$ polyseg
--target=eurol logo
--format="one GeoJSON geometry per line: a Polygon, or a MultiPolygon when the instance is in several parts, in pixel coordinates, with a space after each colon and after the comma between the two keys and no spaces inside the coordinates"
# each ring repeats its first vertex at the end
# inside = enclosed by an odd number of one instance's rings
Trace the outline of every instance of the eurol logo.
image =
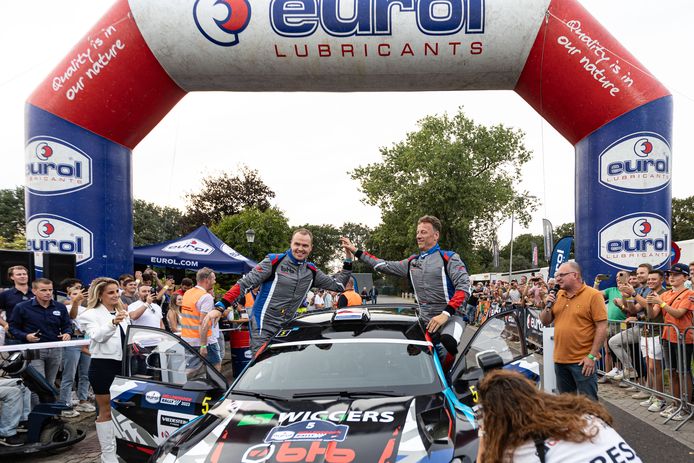
{"type": "Polygon", "coordinates": [[[401,16],[413,18],[421,32],[427,35],[450,35],[458,33],[464,28],[466,33],[484,33],[485,0],[401,0],[397,2],[397,10],[390,1],[369,0],[270,0],[270,17],[272,29],[278,34],[287,37],[303,37],[311,35],[320,28],[329,35],[338,37],[361,36],[381,36],[393,34],[393,24],[399,22],[401,16]]]}
{"type": "Polygon", "coordinates": [[[251,7],[248,0],[196,0],[193,9],[193,16],[198,30],[211,42],[221,46],[229,47],[239,43],[239,34],[246,28],[250,21],[251,15],[251,7]]]}
{"type": "Polygon", "coordinates": [[[618,218],[599,231],[600,260],[619,269],[635,268],[642,263],[649,263],[656,268],[668,263],[671,255],[670,234],[670,227],[663,217],[650,213],[638,213],[618,218]]]}
{"type": "MultiPolygon", "coordinates": [[[[60,216],[45,214],[41,214],[30,217],[26,225],[26,250],[41,253],[46,252],[75,254],[77,265],[80,265],[91,260],[93,256],[93,233],[83,226],[69,219],[60,216]]],[[[36,267],[42,267],[42,257],[39,253],[36,262],[36,267]]]]}
{"type": "Polygon", "coordinates": [[[186,239],[188,240],[183,240],[172,243],[161,249],[165,252],[177,253],[182,252],[182,253],[198,255],[210,255],[214,250],[214,248],[208,244],[198,239],[186,239]]]}
{"type": "Polygon", "coordinates": [[[639,132],[627,136],[614,143],[600,154],[600,183],[607,187],[618,191],[641,194],[650,193],[663,189],[670,183],[671,175],[671,150],[668,142],[660,135],[650,132],[639,132]]]}
{"type": "Polygon", "coordinates": [[[88,155],[70,143],[53,137],[42,136],[33,138],[27,143],[25,150],[25,183],[30,192],[36,195],[46,196],[59,195],[76,191],[89,187],[92,183],[92,160],[88,155]]]}

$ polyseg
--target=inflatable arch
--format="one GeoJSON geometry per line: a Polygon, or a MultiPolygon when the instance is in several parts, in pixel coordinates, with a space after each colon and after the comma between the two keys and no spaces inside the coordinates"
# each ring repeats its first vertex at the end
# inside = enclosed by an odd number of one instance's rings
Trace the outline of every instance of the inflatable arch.
{"type": "Polygon", "coordinates": [[[576,254],[586,271],[586,278],[647,262],[663,268],[670,258],[672,98],[667,90],[575,0],[118,0],[29,98],[26,109],[27,246],[28,250],[77,253],[79,276],[86,280],[102,275],[117,275],[132,268],[132,150],[187,92],[211,90],[244,91],[418,91],[476,89],[513,89],[575,146],[576,178],[575,188],[576,254]]]}

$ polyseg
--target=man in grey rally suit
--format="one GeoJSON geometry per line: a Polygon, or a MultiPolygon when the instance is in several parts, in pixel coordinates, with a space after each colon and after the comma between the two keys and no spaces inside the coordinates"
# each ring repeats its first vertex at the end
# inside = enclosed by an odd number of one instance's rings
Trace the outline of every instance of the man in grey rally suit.
{"type": "Polygon", "coordinates": [[[308,292],[313,287],[342,292],[346,283],[351,276],[352,254],[347,251],[342,271],[334,277],[326,275],[307,259],[312,249],[312,233],[305,229],[297,229],[291,239],[290,249],[280,254],[270,254],[231,288],[215,306],[222,310],[231,305],[241,296],[256,286],[261,286],[256,296],[250,317],[251,349],[254,354],[262,345],[278,332],[282,324],[293,318],[308,292]]]}
{"type": "MultiPolygon", "coordinates": [[[[417,241],[420,253],[399,261],[385,261],[355,247],[348,238],[341,237],[343,248],[354,253],[357,258],[381,273],[410,278],[420,309],[420,316],[430,333],[435,333],[448,324],[451,317],[456,315],[456,310],[463,305],[470,293],[470,280],[465,265],[458,254],[452,251],[441,250],[438,244],[441,226],[440,220],[432,216],[424,216],[419,219],[417,229],[417,241]]],[[[456,323],[443,329],[441,341],[450,353],[455,354],[464,328],[460,318],[455,316],[456,323]],[[444,334],[451,337],[444,340],[444,334]]]]}

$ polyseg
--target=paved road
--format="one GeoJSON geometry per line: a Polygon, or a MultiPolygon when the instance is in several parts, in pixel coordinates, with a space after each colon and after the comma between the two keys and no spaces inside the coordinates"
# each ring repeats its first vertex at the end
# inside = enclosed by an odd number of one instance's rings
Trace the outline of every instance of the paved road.
{"type": "Polygon", "coordinates": [[[606,401],[600,402],[607,408],[614,420],[614,427],[631,447],[635,450],[644,463],[657,462],[694,462],[694,451],[643,421],[638,419],[606,401]]]}

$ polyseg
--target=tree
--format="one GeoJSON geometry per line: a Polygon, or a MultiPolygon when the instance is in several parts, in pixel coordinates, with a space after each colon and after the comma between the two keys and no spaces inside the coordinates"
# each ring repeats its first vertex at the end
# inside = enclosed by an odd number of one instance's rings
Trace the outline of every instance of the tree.
{"type": "Polygon", "coordinates": [[[224,217],[220,222],[212,226],[211,230],[224,242],[242,254],[254,260],[262,260],[266,254],[282,252],[289,248],[290,235],[291,231],[287,219],[279,209],[273,207],[262,211],[256,208],[247,209],[234,215],[224,217]],[[245,233],[247,229],[254,229],[255,236],[251,256],[249,251],[245,233]]]}
{"type": "Polygon", "coordinates": [[[202,187],[199,192],[186,194],[188,205],[186,211],[186,221],[191,230],[203,225],[211,225],[221,221],[223,217],[235,215],[246,209],[253,208],[257,209],[261,212],[268,210],[270,206],[269,200],[275,197],[275,193],[264,183],[257,170],[253,170],[243,165],[236,175],[226,172],[218,176],[205,177],[202,181],[202,187]]]}
{"type": "MultiPolygon", "coordinates": [[[[513,270],[522,270],[532,267],[532,248],[531,243],[535,243],[538,247],[538,251],[540,254],[543,241],[543,235],[522,234],[515,237],[513,241],[513,270]]],[[[510,244],[500,249],[500,270],[507,271],[509,266],[510,244]]],[[[545,266],[539,260],[540,267],[545,266]]],[[[538,260],[540,259],[540,255],[538,255],[538,260]]]]}
{"type": "Polygon", "coordinates": [[[555,243],[563,237],[568,236],[575,236],[575,226],[574,222],[569,222],[560,225],[555,228],[553,234],[554,232],[554,239],[555,243]]]}
{"type": "Polygon", "coordinates": [[[24,232],[20,232],[15,235],[12,240],[8,240],[1,236],[0,237],[0,249],[17,250],[26,250],[27,246],[26,237],[24,232]]]}
{"type": "Polygon", "coordinates": [[[672,198],[672,240],[675,241],[685,240],[694,238],[694,196],[692,196],[682,199],[672,198]]]}
{"type": "Polygon", "coordinates": [[[164,207],[139,199],[134,199],[133,207],[134,246],[140,246],[156,243],[177,238],[183,234],[184,226],[183,216],[180,210],[170,207],[164,207]]]}
{"type": "Polygon", "coordinates": [[[419,122],[419,130],[408,134],[405,141],[397,143],[389,148],[381,148],[382,161],[355,169],[352,173],[352,178],[359,181],[367,204],[380,206],[383,223],[371,234],[371,247],[385,258],[401,258],[416,250],[415,234],[417,218],[428,213],[439,217],[443,224],[441,239],[442,246],[458,251],[468,264],[477,263],[477,257],[474,253],[475,246],[490,242],[499,223],[513,212],[520,223],[527,226],[531,212],[537,208],[537,199],[526,192],[518,190],[522,167],[532,157],[523,144],[524,132],[499,125],[489,127],[478,125],[464,115],[462,109],[454,116],[429,116],[419,122]]]}
{"type": "Polygon", "coordinates": [[[7,241],[14,241],[16,234],[23,234],[25,231],[25,194],[24,187],[18,186],[12,189],[4,189],[0,190],[0,237],[7,241]]]}

